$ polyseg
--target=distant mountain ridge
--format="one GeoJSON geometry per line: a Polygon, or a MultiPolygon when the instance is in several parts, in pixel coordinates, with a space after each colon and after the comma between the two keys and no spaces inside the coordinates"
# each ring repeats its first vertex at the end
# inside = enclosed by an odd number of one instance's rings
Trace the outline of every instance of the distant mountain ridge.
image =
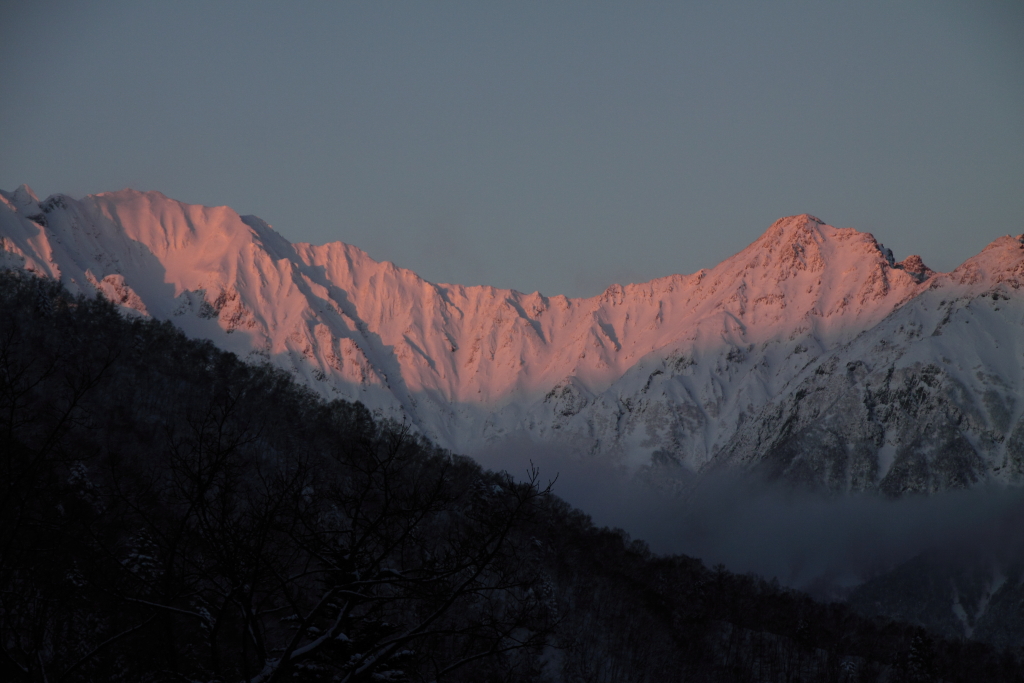
{"type": "Polygon", "coordinates": [[[155,192],[120,191],[74,199],[58,194],[41,201],[24,186],[0,196],[2,263],[61,280],[73,290],[101,293],[130,311],[172,321],[192,337],[204,337],[246,358],[279,364],[325,396],[358,400],[384,414],[406,419],[437,443],[457,451],[476,454],[514,437],[562,445],[585,456],[604,457],[669,482],[719,468],[743,467],[833,490],[934,491],[990,480],[1018,482],[1024,478],[1024,244],[1021,237],[1001,237],[950,273],[934,273],[916,255],[899,262],[868,233],[835,228],[808,214],[779,219],[755,243],[711,269],[608,289],[598,297],[580,299],[429,282],[347,244],[291,244],[260,219],[222,207],[187,206],[155,192]]]}

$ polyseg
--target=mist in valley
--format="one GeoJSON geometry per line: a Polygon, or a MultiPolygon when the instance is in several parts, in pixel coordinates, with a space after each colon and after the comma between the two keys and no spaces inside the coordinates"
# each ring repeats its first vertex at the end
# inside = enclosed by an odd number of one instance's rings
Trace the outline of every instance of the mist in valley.
{"type": "Polygon", "coordinates": [[[1024,489],[984,483],[970,489],[890,499],[874,493],[828,494],[797,489],[785,483],[765,481],[741,472],[682,477],[672,492],[657,471],[634,474],[608,461],[571,455],[562,447],[532,443],[524,439],[509,442],[473,456],[486,467],[522,477],[533,463],[546,481],[557,478],[553,492],[591,516],[596,524],[622,529],[660,554],[683,554],[699,558],[709,567],[720,563],[735,573],[754,573],[822,597],[840,597],[844,591],[930,550],[955,563],[978,561],[1003,564],[1024,560],[1024,489]]]}

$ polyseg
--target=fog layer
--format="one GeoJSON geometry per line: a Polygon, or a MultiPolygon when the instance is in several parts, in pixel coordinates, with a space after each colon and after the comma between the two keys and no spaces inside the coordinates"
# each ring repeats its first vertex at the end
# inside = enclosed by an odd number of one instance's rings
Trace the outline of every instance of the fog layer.
{"type": "Polygon", "coordinates": [[[546,480],[557,478],[554,493],[589,514],[598,525],[622,528],[635,538],[644,539],[656,553],[681,553],[702,559],[707,565],[724,564],[729,570],[777,578],[783,584],[816,592],[854,585],[890,569],[924,551],[938,549],[964,557],[1007,561],[1024,559],[1024,489],[983,484],[969,490],[892,499],[873,494],[826,495],[759,480],[743,474],[719,474],[675,479],[674,491],[665,473],[651,472],[634,475],[610,463],[569,456],[559,449],[521,441],[473,455],[484,466],[522,477],[533,462],[546,480]]]}

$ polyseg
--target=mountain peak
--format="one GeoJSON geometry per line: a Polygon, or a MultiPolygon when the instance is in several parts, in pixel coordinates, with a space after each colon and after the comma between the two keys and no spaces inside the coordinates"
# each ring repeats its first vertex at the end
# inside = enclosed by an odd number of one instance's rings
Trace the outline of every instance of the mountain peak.
{"type": "Polygon", "coordinates": [[[871,234],[860,232],[851,228],[836,228],[807,213],[778,219],[754,242],[735,257],[743,262],[745,270],[757,269],[770,274],[771,279],[786,280],[800,272],[819,273],[830,267],[837,266],[844,270],[851,268],[853,261],[861,261],[872,266],[883,263],[892,266],[893,260],[871,234]]]}
{"type": "Polygon", "coordinates": [[[925,264],[919,255],[910,255],[902,261],[894,264],[894,267],[903,270],[909,274],[919,283],[924,281],[933,275],[935,272],[925,264]]]}
{"type": "Polygon", "coordinates": [[[826,225],[825,221],[815,216],[808,213],[794,215],[780,218],[772,226],[797,226],[820,225],[826,225]]]}
{"type": "Polygon", "coordinates": [[[821,235],[821,227],[826,225],[824,221],[812,215],[804,213],[797,215],[780,218],[773,223],[762,235],[757,241],[770,245],[782,242],[799,242],[809,240],[821,235]]]}
{"type": "Polygon", "coordinates": [[[22,184],[16,189],[12,195],[12,201],[19,209],[23,209],[34,204],[38,204],[39,198],[31,188],[26,184],[22,184]]]}
{"type": "Polygon", "coordinates": [[[949,273],[949,279],[962,285],[971,285],[980,284],[988,286],[1003,282],[1010,284],[1014,289],[1024,286],[1024,235],[1013,236],[1007,235],[996,239],[986,246],[980,253],[969,259],[949,273]]]}

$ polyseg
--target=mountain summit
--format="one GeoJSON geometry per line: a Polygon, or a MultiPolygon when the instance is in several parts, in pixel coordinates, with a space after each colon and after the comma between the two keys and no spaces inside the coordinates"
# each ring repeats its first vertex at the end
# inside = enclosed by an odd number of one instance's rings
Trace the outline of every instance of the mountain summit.
{"type": "Polygon", "coordinates": [[[207,338],[251,361],[280,364],[324,396],[350,399],[410,423],[440,444],[472,455],[514,437],[560,444],[584,456],[602,457],[673,480],[675,476],[722,466],[753,467],[831,489],[936,490],[992,478],[1016,480],[1024,476],[1022,373],[1024,246],[1019,238],[1001,238],[949,274],[934,273],[916,255],[899,262],[868,233],[833,227],[807,214],[780,219],[750,246],[710,270],[610,288],[597,297],[578,299],[430,282],[347,244],[292,244],[255,216],[240,216],[230,208],[186,205],[156,193],[127,190],[75,199],[58,194],[41,201],[24,185],[12,193],[0,193],[2,263],[61,280],[74,291],[103,294],[132,314],[171,320],[190,336],[207,338]]]}

